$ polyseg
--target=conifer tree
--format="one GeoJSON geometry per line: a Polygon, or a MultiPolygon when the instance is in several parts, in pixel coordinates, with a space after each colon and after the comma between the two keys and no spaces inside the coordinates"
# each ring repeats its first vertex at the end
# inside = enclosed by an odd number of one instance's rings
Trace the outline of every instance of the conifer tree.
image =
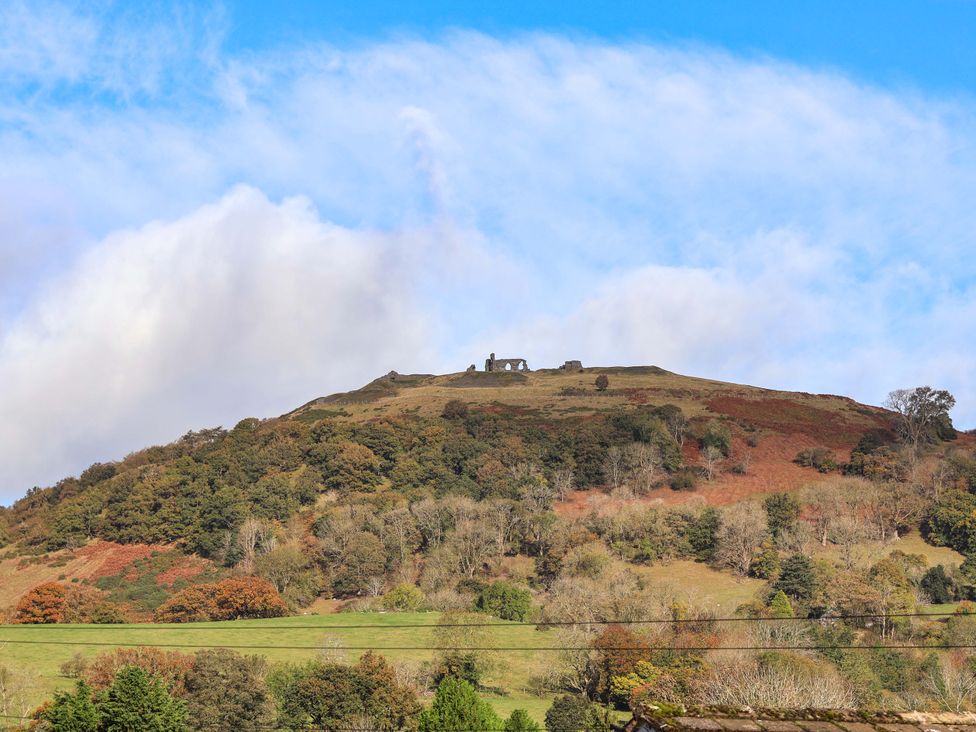
{"type": "Polygon", "coordinates": [[[452,677],[446,677],[438,686],[432,706],[421,714],[419,730],[423,732],[463,732],[471,730],[482,730],[486,732],[502,729],[502,722],[489,704],[479,697],[472,686],[466,681],[452,677]]]}
{"type": "Polygon", "coordinates": [[[101,721],[100,732],[184,732],[186,712],[184,703],[172,697],[163,685],[160,679],[152,676],[139,667],[129,666],[118,671],[111,686],[99,695],[96,703],[101,721]]]}

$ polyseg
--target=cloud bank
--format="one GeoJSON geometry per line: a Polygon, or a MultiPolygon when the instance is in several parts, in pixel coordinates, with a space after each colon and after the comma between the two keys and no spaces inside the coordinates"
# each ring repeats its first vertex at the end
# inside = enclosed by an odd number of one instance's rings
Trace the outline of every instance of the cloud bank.
{"type": "Polygon", "coordinates": [[[590,363],[655,363],[672,370],[775,387],[843,393],[878,403],[891,388],[927,383],[953,390],[961,403],[954,416],[966,427],[976,422],[976,274],[971,241],[976,225],[976,107],[973,100],[870,87],[839,75],[704,49],[683,49],[534,34],[503,40],[477,34],[290,48],[258,56],[234,56],[220,50],[220,20],[209,14],[152,20],[165,30],[151,56],[91,40],[121,36],[129,20],[66,9],[43,17],[26,5],[10,5],[0,27],[25,29],[0,35],[0,160],[0,411],[0,497],[9,501],[29,487],[192,428],[279,413],[317,395],[358,385],[388,370],[458,370],[490,351],[524,354],[536,366],[579,357],[590,363]]]}

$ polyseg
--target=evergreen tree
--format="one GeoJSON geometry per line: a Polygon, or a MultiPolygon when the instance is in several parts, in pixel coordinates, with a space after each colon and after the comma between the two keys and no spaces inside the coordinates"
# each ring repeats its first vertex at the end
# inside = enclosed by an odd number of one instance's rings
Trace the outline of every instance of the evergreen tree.
{"type": "Polygon", "coordinates": [[[421,714],[419,732],[466,732],[471,730],[488,731],[502,729],[502,722],[488,703],[479,697],[472,686],[466,681],[452,677],[446,677],[438,686],[432,705],[421,714]]]}
{"type": "Polygon", "coordinates": [[[533,720],[529,716],[527,712],[523,709],[515,709],[506,721],[503,728],[503,732],[541,732],[541,727],[533,720]]]}
{"type": "Polygon", "coordinates": [[[185,732],[186,709],[183,702],[172,697],[158,678],[135,666],[127,666],[118,671],[111,686],[99,695],[96,702],[101,722],[100,732],[185,732]]]}
{"type": "Polygon", "coordinates": [[[764,505],[767,515],[767,523],[771,534],[774,539],[779,539],[783,533],[795,527],[800,513],[800,505],[798,500],[795,496],[785,493],[774,493],[765,498],[764,505]]]}
{"type": "Polygon", "coordinates": [[[99,714],[94,702],[91,687],[83,680],[77,682],[75,693],[57,692],[52,703],[44,709],[39,718],[49,723],[53,729],[59,732],[97,732],[99,728],[99,714]]]}
{"type": "Polygon", "coordinates": [[[794,617],[794,612],[791,604],[788,598],[784,592],[781,590],[775,594],[770,603],[769,608],[771,616],[775,618],[790,618],[794,617]]]}
{"type": "Polygon", "coordinates": [[[924,590],[934,604],[944,604],[953,601],[953,583],[946,573],[944,566],[940,564],[929,569],[922,578],[920,584],[921,589],[924,590]]]}
{"type": "Polygon", "coordinates": [[[781,591],[791,598],[799,600],[806,600],[813,596],[816,587],[816,579],[813,568],[813,564],[809,557],[802,554],[793,554],[782,562],[780,574],[773,586],[776,590],[781,591]]]}

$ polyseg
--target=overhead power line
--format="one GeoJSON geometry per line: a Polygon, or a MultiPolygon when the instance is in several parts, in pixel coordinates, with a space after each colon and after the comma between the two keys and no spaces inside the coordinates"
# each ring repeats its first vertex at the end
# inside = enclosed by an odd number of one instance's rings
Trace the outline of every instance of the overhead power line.
{"type": "MultiPolygon", "coordinates": [[[[440,646],[406,645],[388,646],[366,645],[342,646],[340,650],[363,651],[451,651],[520,652],[588,651],[592,650],[630,652],[669,651],[685,652],[708,651],[757,651],[780,650],[812,651],[835,650],[872,650],[889,649],[944,650],[975,649],[975,644],[944,644],[930,645],[908,644],[883,644],[865,645],[843,644],[820,644],[816,645],[750,645],[728,646],[676,645],[619,646],[595,648],[589,645],[583,646],[440,646]]],[[[110,641],[35,640],[0,638],[0,643],[35,645],[131,647],[203,649],[218,648],[241,650],[323,650],[322,645],[206,644],[114,642],[110,641]]]]}

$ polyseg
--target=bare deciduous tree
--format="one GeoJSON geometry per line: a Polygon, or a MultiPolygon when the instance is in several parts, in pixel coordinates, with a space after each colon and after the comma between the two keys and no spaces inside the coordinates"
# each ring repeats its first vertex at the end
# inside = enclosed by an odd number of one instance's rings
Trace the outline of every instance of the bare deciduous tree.
{"type": "Polygon", "coordinates": [[[926,691],[930,693],[941,707],[947,711],[960,712],[971,706],[976,698],[976,678],[967,659],[961,653],[941,657],[937,666],[930,667],[925,674],[923,682],[926,691]]]}
{"type": "Polygon", "coordinates": [[[823,666],[818,673],[805,673],[780,665],[774,666],[761,664],[748,659],[730,659],[716,665],[699,691],[701,703],[734,706],[789,708],[851,709],[855,707],[856,699],[853,689],[834,672],[823,666]]]}
{"type": "Polygon", "coordinates": [[[718,548],[715,556],[719,562],[741,575],[746,575],[756,551],[767,536],[766,514],[755,506],[736,504],[723,512],[722,523],[718,533],[718,548]]]}
{"type": "Polygon", "coordinates": [[[702,448],[701,452],[702,468],[705,476],[708,481],[713,480],[721,465],[723,458],[723,454],[717,447],[709,445],[702,448]]]}

